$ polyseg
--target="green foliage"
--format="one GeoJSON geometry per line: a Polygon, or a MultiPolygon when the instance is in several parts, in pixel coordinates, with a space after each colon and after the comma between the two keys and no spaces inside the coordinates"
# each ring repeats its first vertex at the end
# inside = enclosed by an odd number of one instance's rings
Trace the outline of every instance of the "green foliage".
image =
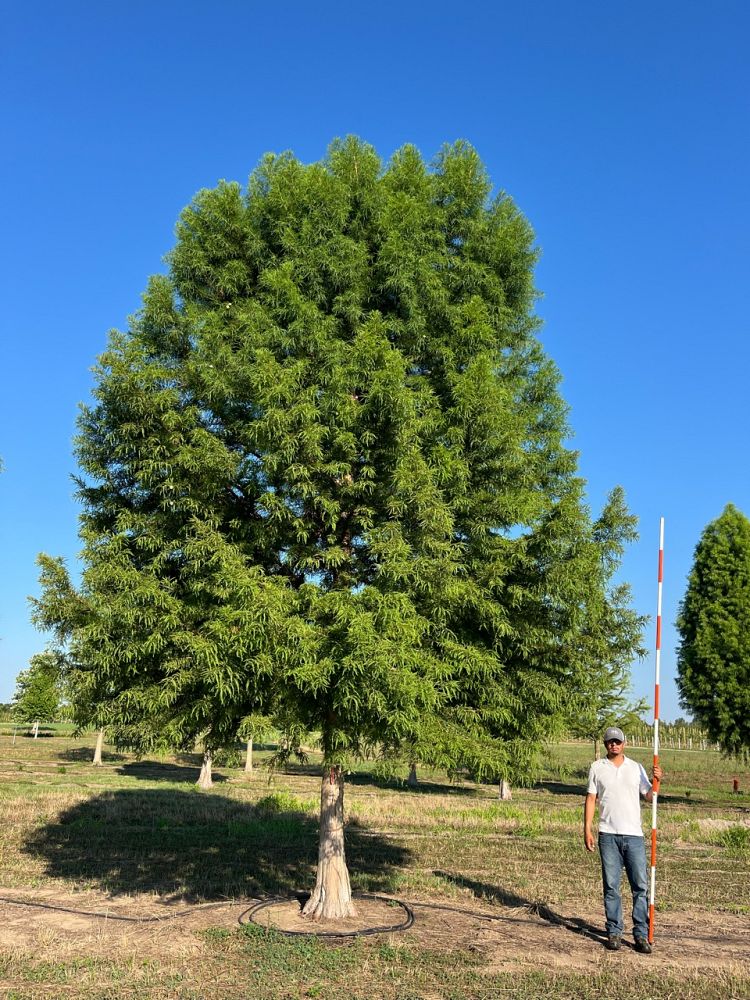
{"type": "Polygon", "coordinates": [[[31,723],[35,721],[51,722],[58,720],[61,709],[61,693],[60,689],[61,667],[61,658],[59,654],[49,650],[32,656],[28,669],[19,673],[12,708],[14,718],[21,722],[31,723]]]}
{"type": "Polygon", "coordinates": [[[719,840],[720,844],[736,852],[750,851],[750,827],[745,826],[735,825],[721,832],[719,836],[719,840]]]}
{"type": "Polygon", "coordinates": [[[537,254],[530,226],[505,193],[490,198],[491,184],[476,152],[463,142],[443,149],[430,169],[409,145],[384,166],[371,147],[351,137],[333,144],[325,161],[306,166],[289,154],[265,157],[244,191],[235,183],[201,191],[180,218],[167,276],[154,276],[127,333],[113,333],[96,373],[95,402],[81,413],[78,447],[84,570],[80,589],[73,588],[61,561],[42,556],[42,597],[34,604],[34,619],[70,648],[83,704],[115,742],[145,751],[159,744],[229,746],[248,717],[270,717],[299,747],[298,733],[319,732],[326,766],[377,747],[386,758],[406,747],[416,760],[512,779],[528,774],[541,743],[565,725],[572,693],[581,690],[593,662],[627,658],[637,647],[638,622],[627,609],[627,593],[608,593],[606,583],[633,524],[618,493],[595,524],[584,506],[555,369],[535,336],[533,269],[537,254]]]}
{"type": "Polygon", "coordinates": [[[242,766],[244,755],[242,750],[236,746],[218,748],[213,752],[212,759],[212,765],[218,767],[238,768],[242,766]]]}
{"type": "Polygon", "coordinates": [[[238,738],[243,741],[251,740],[256,744],[267,742],[271,735],[275,733],[275,728],[271,719],[266,716],[255,714],[250,714],[241,720],[238,729],[238,738]]]}
{"type": "Polygon", "coordinates": [[[271,816],[283,813],[302,813],[315,812],[317,805],[317,801],[303,801],[285,791],[279,791],[265,796],[256,803],[256,810],[262,816],[271,816]]]}
{"type": "Polygon", "coordinates": [[[637,539],[635,518],[627,513],[622,488],[613,490],[601,515],[594,525],[594,536],[600,548],[597,580],[586,605],[587,619],[582,632],[579,654],[586,658],[587,666],[580,688],[571,702],[571,713],[568,731],[573,737],[597,741],[608,726],[617,725],[629,730],[639,719],[648,706],[644,700],[632,701],[630,694],[630,664],[634,654],[645,655],[639,643],[646,617],[638,616],[630,606],[630,588],[625,584],[613,585],[612,578],[617,570],[626,544],[637,539]]]}
{"type": "Polygon", "coordinates": [[[677,626],[680,637],[678,652],[678,686],[682,705],[691,712],[726,753],[747,759],[750,742],[750,521],[732,505],[728,504],[719,518],[706,527],[697,546],[685,596],[680,606],[677,626]]]}

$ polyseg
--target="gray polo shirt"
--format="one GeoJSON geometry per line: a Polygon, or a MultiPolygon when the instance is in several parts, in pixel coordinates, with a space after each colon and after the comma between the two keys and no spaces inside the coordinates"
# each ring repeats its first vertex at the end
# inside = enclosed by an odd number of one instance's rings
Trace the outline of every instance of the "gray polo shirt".
{"type": "Polygon", "coordinates": [[[599,832],[632,836],[643,836],[641,822],[640,797],[648,794],[652,786],[642,765],[626,757],[618,768],[605,757],[594,762],[590,766],[587,793],[596,795],[599,809],[599,832]]]}

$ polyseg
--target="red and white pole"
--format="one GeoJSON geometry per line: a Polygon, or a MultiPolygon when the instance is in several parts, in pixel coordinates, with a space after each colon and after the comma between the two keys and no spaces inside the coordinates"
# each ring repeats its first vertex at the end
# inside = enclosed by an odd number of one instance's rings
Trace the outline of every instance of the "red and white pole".
{"type": "MultiPolygon", "coordinates": [[[[654,734],[653,765],[657,766],[659,762],[659,708],[662,608],[664,528],[664,517],[660,521],[660,531],[658,573],[658,586],[656,632],[655,667],[654,722],[654,734]]],[[[657,816],[659,782],[654,778],[653,786],[652,813],[650,885],[648,942],[653,944],[654,932],[656,856],[657,816]]]]}

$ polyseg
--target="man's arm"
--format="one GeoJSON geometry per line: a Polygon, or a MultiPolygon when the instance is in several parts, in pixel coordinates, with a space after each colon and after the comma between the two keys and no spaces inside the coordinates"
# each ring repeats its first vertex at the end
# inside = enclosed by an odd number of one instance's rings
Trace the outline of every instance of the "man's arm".
{"type": "Polygon", "coordinates": [[[595,809],[596,797],[596,793],[587,793],[584,806],[584,843],[586,851],[593,852],[595,848],[595,844],[592,829],[592,825],[595,809]]]}

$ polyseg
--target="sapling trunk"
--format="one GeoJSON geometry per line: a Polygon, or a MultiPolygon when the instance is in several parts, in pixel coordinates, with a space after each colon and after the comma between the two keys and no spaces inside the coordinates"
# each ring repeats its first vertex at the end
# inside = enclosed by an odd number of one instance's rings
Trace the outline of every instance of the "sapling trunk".
{"type": "Polygon", "coordinates": [[[244,769],[246,773],[251,773],[253,769],[253,740],[252,735],[247,740],[245,765],[244,769]]]}
{"type": "Polygon", "coordinates": [[[197,782],[197,786],[202,789],[209,789],[213,786],[212,777],[212,752],[209,750],[205,750],[200,774],[197,782]]]}
{"type": "Polygon", "coordinates": [[[104,734],[104,728],[100,728],[98,732],[92,764],[95,766],[102,766],[102,753],[104,734]]]}
{"type": "Polygon", "coordinates": [[[512,793],[510,784],[504,778],[500,780],[498,788],[498,798],[502,801],[508,801],[512,800],[512,793]]]}
{"type": "Polygon", "coordinates": [[[409,774],[407,781],[408,786],[414,788],[418,786],[418,781],[416,763],[412,762],[410,765],[410,769],[409,774]]]}
{"type": "Polygon", "coordinates": [[[337,920],[356,915],[356,911],[352,901],[351,886],[345,858],[343,809],[344,795],[344,779],[340,766],[324,769],[321,792],[319,848],[317,876],[314,889],[302,912],[304,916],[314,920],[337,920]]]}

